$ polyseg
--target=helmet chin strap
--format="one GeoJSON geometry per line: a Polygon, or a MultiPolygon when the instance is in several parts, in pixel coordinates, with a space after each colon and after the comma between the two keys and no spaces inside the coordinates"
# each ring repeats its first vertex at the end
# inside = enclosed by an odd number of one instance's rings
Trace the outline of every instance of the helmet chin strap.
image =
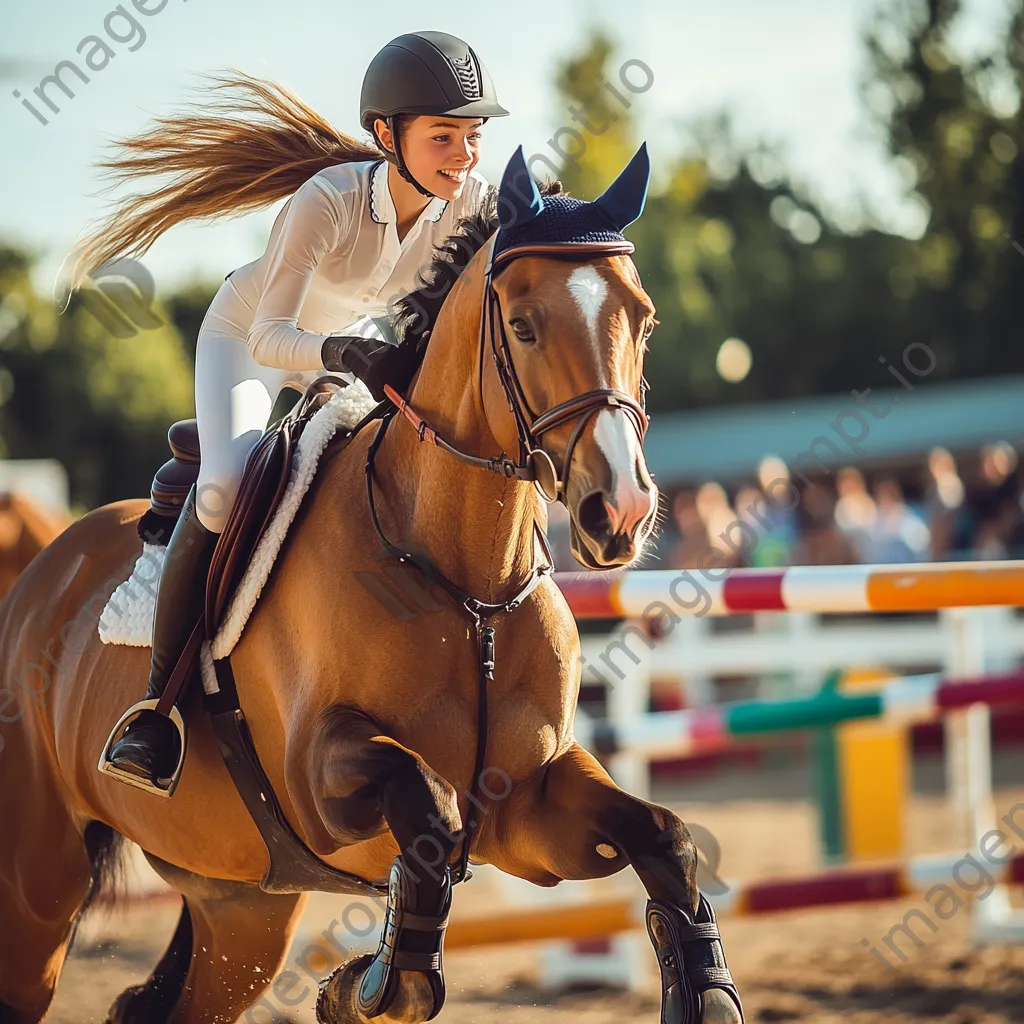
{"type": "Polygon", "coordinates": [[[386,121],[392,136],[398,171],[401,177],[412,184],[423,195],[433,198],[440,198],[422,186],[412,175],[408,169],[402,156],[398,132],[395,125],[393,116],[389,116],[386,121]]]}

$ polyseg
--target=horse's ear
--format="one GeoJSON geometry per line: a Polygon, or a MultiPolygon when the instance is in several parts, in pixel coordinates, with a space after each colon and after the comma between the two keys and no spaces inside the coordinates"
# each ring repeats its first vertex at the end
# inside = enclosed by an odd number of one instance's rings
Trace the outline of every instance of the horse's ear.
{"type": "Polygon", "coordinates": [[[498,213],[500,226],[503,230],[508,231],[527,223],[539,215],[544,208],[544,201],[525,161],[521,144],[513,154],[508,163],[503,174],[498,195],[498,213]]]}
{"type": "Polygon", "coordinates": [[[615,180],[593,204],[600,207],[619,231],[640,217],[645,204],[650,176],[650,164],[646,145],[644,141],[629,163],[615,180]]]}

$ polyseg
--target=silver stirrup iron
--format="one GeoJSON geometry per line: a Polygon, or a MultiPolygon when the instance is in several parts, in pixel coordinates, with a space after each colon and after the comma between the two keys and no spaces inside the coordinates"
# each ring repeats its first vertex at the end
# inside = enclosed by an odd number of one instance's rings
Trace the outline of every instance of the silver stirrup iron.
{"type": "Polygon", "coordinates": [[[170,776],[159,780],[162,785],[157,785],[148,779],[144,779],[133,773],[120,768],[111,761],[111,749],[122,736],[128,725],[146,710],[156,710],[159,703],[159,698],[152,698],[138,702],[125,711],[113,728],[104,745],[97,767],[100,772],[111,776],[128,785],[165,798],[172,797],[180,778],[186,754],[187,736],[183,719],[177,707],[172,705],[168,717],[178,731],[180,751],[176,765],[170,776]]]}

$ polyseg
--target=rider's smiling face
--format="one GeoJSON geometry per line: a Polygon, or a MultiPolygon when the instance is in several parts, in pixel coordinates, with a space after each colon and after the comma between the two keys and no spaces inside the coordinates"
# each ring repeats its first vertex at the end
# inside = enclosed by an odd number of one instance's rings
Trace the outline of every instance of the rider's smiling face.
{"type": "MultiPolygon", "coordinates": [[[[465,186],[469,171],[478,163],[483,118],[455,117],[444,115],[421,115],[410,121],[401,137],[402,156],[413,177],[432,192],[443,199],[452,200],[458,197],[465,186]]],[[[391,149],[391,137],[383,121],[378,119],[377,124],[378,133],[382,141],[391,149]]]]}

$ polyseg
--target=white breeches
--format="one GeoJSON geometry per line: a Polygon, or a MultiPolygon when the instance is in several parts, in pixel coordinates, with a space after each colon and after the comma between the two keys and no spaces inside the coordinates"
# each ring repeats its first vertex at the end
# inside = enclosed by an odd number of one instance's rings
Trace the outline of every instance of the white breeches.
{"type": "MultiPolygon", "coordinates": [[[[311,381],[327,372],[323,369],[303,371],[281,369],[262,365],[253,359],[239,326],[228,321],[210,308],[198,333],[195,372],[195,402],[201,458],[197,487],[196,509],[200,522],[208,529],[218,533],[222,532],[237,493],[247,455],[266,430],[272,410],[282,388],[291,386],[302,392],[311,381]]],[[[381,336],[371,322],[344,328],[345,333],[381,336]]],[[[339,374],[351,380],[351,375],[339,374]]]]}

